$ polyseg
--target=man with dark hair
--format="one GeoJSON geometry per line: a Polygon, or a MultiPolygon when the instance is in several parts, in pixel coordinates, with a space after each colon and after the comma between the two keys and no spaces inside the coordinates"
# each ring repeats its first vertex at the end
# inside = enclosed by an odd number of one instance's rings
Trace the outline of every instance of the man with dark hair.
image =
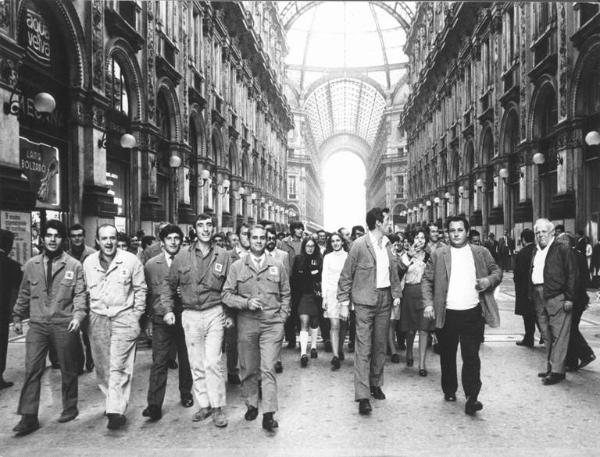
{"type": "Polygon", "coordinates": [[[437,224],[433,223],[428,224],[428,229],[429,241],[426,248],[430,254],[437,249],[446,245],[441,238],[441,231],[437,224]]]}
{"type": "Polygon", "coordinates": [[[337,231],[342,237],[346,242],[348,245],[349,249],[351,249],[351,246],[354,240],[351,235],[351,232],[345,227],[340,227],[337,231]]]}
{"type": "MultiPolygon", "coordinates": [[[[290,236],[286,237],[281,243],[281,250],[288,252],[288,259],[289,263],[287,272],[292,272],[295,257],[301,253],[301,247],[303,239],[304,229],[303,223],[298,221],[290,222],[290,236]]],[[[285,324],[285,338],[287,342],[287,347],[293,350],[296,346],[296,334],[299,330],[299,318],[296,307],[292,304],[290,313],[285,324]]]]}
{"type": "Polygon", "coordinates": [[[161,244],[159,237],[160,232],[169,222],[161,222],[155,226],[155,236],[151,244],[144,249],[140,256],[140,261],[144,264],[150,259],[154,257],[160,253],[162,249],[161,244]]]}
{"type": "Polygon", "coordinates": [[[489,233],[487,237],[487,239],[484,243],[484,245],[490,252],[495,261],[497,262],[498,258],[498,243],[495,239],[495,237],[494,233],[489,233]]]}
{"type": "Polygon", "coordinates": [[[42,228],[41,235],[45,253],[33,257],[25,264],[23,277],[13,315],[15,334],[22,334],[22,320],[29,316],[29,329],[26,336],[25,378],[19,401],[18,412],[22,417],[20,422],[13,429],[19,437],[28,434],[39,428],[38,414],[41,385],[41,378],[44,372],[46,355],[52,342],[60,364],[62,383],[62,402],[63,410],[58,422],[69,422],[78,416],[78,369],[79,329],[88,312],[88,306],[86,300],[86,287],[81,263],[63,251],[62,244],[67,235],[66,226],[59,220],[49,220],[42,228]]]}
{"type": "Polygon", "coordinates": [[[14,234],[8,230],[0,229],[0,389],[8,388],[12,386],[13,382],[4,381],[3,374],[6,368],[6,362],[8,345],[9,327],[13,307],[15,303],[23,275],[20,264],[8,256],[13,248],[14,234]]]}
{"type": "Polygon", "coordinates": [[[221,232],[214,234],[212,242],[216,245],[222,248],[225,248],[225,234],[221,232]]]}
{"type": "Polygon", "coordinates": [[[369,415],[372,409],[369,399],[372,396],[380,401],[386,398],[382,390],[384,368],[392,302],[395,308],[400,305],[401,289],[397,261],[392,252],[390,243],[385,235],[390,231],[389,209],[373,208],[367,213],[366,218],[369,233],[355,241],[345,262],[338,283],[337,298],[341,305],[340,318],[346,320],[349,315],[350,296],[354,304],[356,316],[356,339],[354,369],[355,400],[359,403],[359,415],[369,415]]]}
{"type": "Polygon", "coordinates": [[[148,287],[147,302],[147,312],[153,324],[152,364],[150,375],[147,399],[148,405],[142,414],[152,421],[159,420],[162,416],[161,410],[165,395],[171,347],[175,345],[179,360],[179,388],[181,403],[186,408],[193,406],[192,387],[192,380],[184,332],[181,321],[181,302],[176,295],[174,301],[175,307],[171,310],[166,310],[162,303],[160,295],[163,285],[175,256],[179,253],[184,235],[178,225],[168,224],[160,231],[159,235],[163,248],[163,252],[149,260],[144,267],[146,282],[148,287]]]}
{"type": "Polygon", "coordinates": [[[565,228],[563,224],[559,224],[555,226],[554,231],[554,236],[557,237],[561,234],[565,232],[565,228]]]}
{"type": "Polygon", "coordinates": [[[202,421],[212,415],[214,425],[218,427],[226,427],[228,422],[223,408],[226,404],[225,374],[222,350],[225,328],[233,325],[233,319],[225,314],[221,298],[221,293],[231,262],[231,258],[228,252],[211,242],[215,224],[211,216],[203,213],[197,216],[195,224],[197,241],[173,259],[161,295],[161,302],[166,315],[174,311],[180,290],[181,304],[183,309],[181,318],[193,380],[193,389],[199,409],[193,416],[193,421],[202,421]]]}
{"type": "Polygon", "coordinates": [[[444,246],[435,250],[426,266],[421,285],[425,319],[435,319],[440,350],[441,382],[445,401],[456,402],[457,378],[456,353],[460,341],[463,364],[462,371],[462,384],[466,396],[465,413],[472,416],[484,406],[478,399],[481,387],[479,349],[484,336],[484,328],[485,322],[492,327],[499,326],[499,311],[493,296],[493,289],[501,282],[502,272],[487,249],[483,247],[467,243],[469,224],[465,217],[454,216],[447,219],[446,224],[450,237],[450,246],[444,246]]]}
{"type": "Polygon", "coordinates": [[[531,261],[535,247],[534,241],[535,237],[534,233],[531,229],[525,228],[521,233],[521,243],[523,247],[516,255],[514,276],[515,290],[515,314],[522,316],[524,324],[525,334],[522,340],[515,343],[519,346],[523,346],[531,348],[534,346],[534,337],[536,322],[536,312],[534,303],[530,295],[529,284],[529,278],[531,265],[531,261]]]}
{"type": "Polygon", "coordinates": [[[140,333],[140,318],[145,313],[147,288],[142,264],[134,254],[117,248],[117,228],[111,224],[102,224],[97,228],[96,239],[101,251],[89,256],[83,263],[84,274],[89,291],[90,313],[89,332],[99,388],[106,397],[106,415],[108,419],[107,429],[115,430],[124,426],[126,422],[125,414],[129,400],[134,367],[137,337],[140,333]]]}
{"type": "MultiPolygon", "coordinates": [[[[468,234],[469,232],[468,239],[470,244],[475,245],[481,245],[481,237],[479,231],[475,230],[474,229],[469,231],[467,228],[468,234]]],[[[465,218],[466,223],[468,224],[468,222],[465,218]]]]}
{"type": "MultiPolygon", "coordinates": [[[[70,227],[68,231],[70,243],[70,249],[66,252],[81,263],[90,255],[94,254],[97,250],[85,245],[85,228],[80,224],[75,224],[70,227]]],[[[89,320],[85,319],[81,325],[81,335],[84,347],[81,348],[80,363],[80,372],[83,372],[84,367],[89,372],[93,371],[94,365],[88,331],[89,320]]]]}
{"type": "Polygon", "coordinates": [[[241,258],[245,257],[248,253],[250,248],[249,237],[250,226],[244,222],[237,226],[236,232],[237,238],[237,242],[234,242],[230,254],[232,262],[241,258]]]}
{"type": "Polygon", "coordinates": [[[272,432],[279,426],[273,416],[278,409],[277,390],[277,381],[274,372],[276,363],[280,354],[283,337],[283,325],[289,312],[290,293],[289,280],[286,268],[272,256],[265,255],[266,231],[262,226],[257,225],[252,228],[250,237],[251,249],[250,254],[243,259],[238,260],[232,264],[222,295],[223,301],[228,307],[238,310],[238,336],[241,362],[242,392],[247,408],[244,418],[250,422],[258,417],[259,381],[262,386],[262,404],[263,416],[262,427],[266,430],[272,432]]]}
{"type": "Polygon", "coordinates": [[[512,268],[512,256],[514,252],[515,246],[514,239],[510,235],[508,230],[505,230],[503,235],[498,241],[498,253],[500,265],[504,271],[510,271],[512,268]]]}
{"type": "Polygon", "coordinates": [[[359,238],[365,235],[365,230],[363,226],[361,225],[356,225],[352,227],[351,232],[351,240],[354,241],[359,238]]]}

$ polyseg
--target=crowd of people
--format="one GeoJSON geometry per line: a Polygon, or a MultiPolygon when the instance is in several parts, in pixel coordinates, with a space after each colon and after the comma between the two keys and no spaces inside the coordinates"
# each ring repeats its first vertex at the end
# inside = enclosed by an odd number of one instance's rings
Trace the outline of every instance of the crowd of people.
{"type": "Polygon", "coordinates": [[[448,217],[444,228],[432,223],[407,233],[392,233],[389,209],[373,208],[366,215],[367,230],[361,226],[308,234],[301,222],[291,222],[289,234],[277,233],[273,222],[263,221],[254,225],[240,224],[235,233],[216,233],[212,215],[200,214],[187,236],[176,224],[162,223],[157,228],[156,239],[140,233],[128,238],[109,223],[98,227],[95,235],[96,249],[85,245],[85,229],[77,223],[67,229],[61,221],[49,220],[41,229],[42,250],[22,267],[8,257],[15,235],[0,229],[0,248],[2,323],[0,330],[0,389],[14,385],[4,379],[9,321],[17,334],[23,333],[23,321],[29,319],[26,337],[25,376],[18,404],[21,420],[13,429],[20,436],[37,431],[41,384],[47,356],[62,375],[62,411],[58,422],[69,422],[78,416],[78,375],[95,369],[98,385],[105,397],[107,427],[112,430],[124,427],[134,371],[136,345],[143,332],[152,338],[152,365],[148,381],[147,406],[141,413],[151,421],[161,420],[169,368],[177,368],[181,406],[188,408],[197,405],[192,421],[209,419],[218,427],[227,427],[226,385],[241,384],[246,420],[255,420],[262,409],[262,428],[273,433],[278,427],[277,377],[284,369],[281,356],[284,339],[289,349],[298,351],[298,364],[305,369],[319,354],[318,339],[321,335],[323,351],[331,353],[331,370],[338,371],[347,353],[354,353],[354,395],[360,415],[372,414],[371,399],[383,400],[384,365],[388,354],[392,363],[400,363],[399,350],[404,349],[407,368],[414,365],[414,343],[418,334],[418,375],[427,376],[428,347],[433,346],[440,357],[442,391],[446,401],[455,402],[458,385],[456,354],[460,343],[465,414],[474,415],[484,407],[478,396],[481,388],[479,347],[484,340],[484,326],[497,327],[501,322],[494,294],[505,272],[514,268],[515,313],[523,316],[525,336],[517,345],[533,348],[536,324],[548,354],[540,376],[545,386],[565,380],[565,372],[580,369],[596,358],[577,326],[589,302],[590,268],[586,243],[543,218],[521,233],[518,253],[508,231],[497,242],[491,233],[483,243],[464,217],[448,217]]]}

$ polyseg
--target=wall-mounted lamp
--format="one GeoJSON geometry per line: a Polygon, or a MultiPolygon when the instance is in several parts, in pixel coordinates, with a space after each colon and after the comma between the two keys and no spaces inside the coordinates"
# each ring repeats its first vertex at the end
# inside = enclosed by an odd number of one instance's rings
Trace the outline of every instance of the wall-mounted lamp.
{"type": "Polygon", "coordinates": [[[419,209],[423,209],[424,206],[423,203],[419,203],[419,209]]]}
{"type": "Polygon", "coordinates": [[[246,191],[244,187],[240,186],[237,191],[237,195],[239,196],[235,196],[233,197],[237,200],[240,200],[244,198],[245,196],[246,191]]]}
{"type": "MultiPolygon", "coordinates": [[[[136,139],[132,134],[126,133],[121,136],[120,141],[120,146],[126,149],[130,149],[134,148],[137,144],[136,139]]],[[[101,139],[98,140],[98,148],[102,149],[106,149],[107,145],[106,135],[106,131],[104,131],[101,139]]]]}
{"type": "Polygon", "coordinates": [[[519,173],[520,179],[523,179],[525,176],[523,172],[524,171],[520,171],[519,173]]]}
{"type": "Polygon", "coordinates": [[[482,190],[484,186],[484,183],[482,179],[480,178],[479,177],[476,181],[476,186],[479,191],[483,191],[482,190]]]}
{"type": "Polygon", "coordinates": [[[407,211],[408,215],[412,214],[412,210],[410,207],[407,211]]]}
{"type": "Polygon", "coordinates": [[[464,199],[468,199],[469,195],[468,194],[468,190],[462,185],[458,187],[458,192],[460,197],[464,199]]]}
{"type": "Polygon", "coordinates": [[[532,158],[533,163],[536,165],[541,165],[545,163],[545,156],[543,153],[537,152],[539,153],[534,154],[532,158]]]}
{"type": "MultiPolygon", "coordinates": [[[[37,112],[43,114],[51,114],[56,107],[56,102],[54,98],[51,94],[44,92],[37,93],[34,98],[34,107],[37,112]]],[[[4,113],[7,115],[13,115],[17,116],[20,112],[20,105],[18,97],[16,97],[16,85],[14,86],[10,94],[9,101],[3,103],[4,113]]]]}
{"type": "Polygon", "coordinates": [[[253,203],[256,202],[257,198],[257,194],[253,192],[254,193],[251,193],[250,197],[253,203]]]}
{"type": "Polygon", "coordinates": [[[595,146],[600,145],[600,133],[597,131],[591,131],[586,134],[585,139],[586,144],[590,146],[595,146]]]}
{"type": "Polygon", "coordinates": [[[432,204],[431,200],[427,200],[425,203],[427,207],[431,207],[432,205],[432,204]]]}
{"type": "Polygon", "coordinates": [[[413,212],[416,213],[418,210],[417,206],[414,206],[413,208],[413,212]]]}
{"type": "Polygon", "coordinates": [[[450,192],[446,192],[444,195],[444,200],[446,200],[446,201],[451,199],[452,195],[451,196],[450,192]]]}
{"type": "Polygon", "coordinates": [[[204,187],[208,182],[209,186],[211,181],[210,177],[210,173],[208,170],[204,169],[205,170],[201,170],[199,178],[199,183],[201,180],[202,184],[198,183],[199,188],[200,187],[204,187]]]}
{"type": "Polygon", "coordinates": [[[434,202],[436,206],[439,206],[440,202],[441,201],[439,197],[436,196],[434,199],[434,202]]]}
{"type": "Polygon", "coordinates": [[[501,168],[499,171],[499,177],[502,178],[502,179],[505,184],[509,176],[509,172],[507,168],[501,168]]]}
{"type": "Polygon", "coordinates": [[[264,205],[266,201],[265,197],[261,197],[260,200],[260,204],[263,205],[264,205]]]}
{"type": "Polygon", "coordinates": [[[221,184],[217,189],[217,191],[220,195],[224,195],[227,193],[228,193],[230,186],[230,182],[228,179],[224,179],[221,184]]]}
{"type": "Polygon", "coordinates": [[[180,158],[177,154],[173,153],[169,158],[169,167],[175,169],[180,167],[182,163],[181,156],[180,158]]]}

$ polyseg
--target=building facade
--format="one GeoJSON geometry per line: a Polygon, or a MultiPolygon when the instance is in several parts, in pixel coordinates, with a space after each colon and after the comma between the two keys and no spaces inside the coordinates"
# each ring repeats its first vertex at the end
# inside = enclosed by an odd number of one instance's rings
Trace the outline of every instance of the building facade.
{"type": "Polygon", "coordinates": [[[594,140],[600,127],[600,13],[598,4],[557,2],[517,3],[423,2],[418,5],[405,49],[410,59],[410,95],[399,125],[406,132],[409,164],[408,224],[412,227],[428,221],[443,222],[448,215],[463,214],[469,217],[473,226],[483,232],[499,234],[508,229],[518,240],[520,232],[540,217],[546,217],[572,231],[582,230],[597,240],[600,217],[600,150],[594,140]]]}
{"type": "Polygon", "coordinates": [[[159,221],[169,220],[190,228],[198,211],[215,214],[219,230],[234,230],[239,222],[270,219],[282,226],[287,223],[286,202],[287,133],[293,126],[292,114],[283,92],[286,39],[273,2],[115,1],[4,0],[0,6],[0,95],[6,103],[0,118],[0,203],[3,225],[41,223],[51,216],[69,223],[81,222],[86,228],[89,243],[99,223],[114,222],[120,230],[131,234],[141,228],[150,235],[159,221]]]}

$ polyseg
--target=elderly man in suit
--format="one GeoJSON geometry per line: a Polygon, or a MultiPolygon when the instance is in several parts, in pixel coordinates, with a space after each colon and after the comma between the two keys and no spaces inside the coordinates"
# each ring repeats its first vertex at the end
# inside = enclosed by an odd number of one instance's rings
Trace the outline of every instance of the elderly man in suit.
{"type": "Polygon", "coordinates": [[[573,301],[576,296],[575,289],[578,271],[575,255],[569,246],[555,241],[554,237],[555,229],[553,223],[543,218],[536,221],[534,228],[537,243],[537,247],[533,255],[530,278],[537,317],[547,354],[546,369],[538,374],[542,379],[544,385],[553,385],[565,379],[566,361],[572,316],[573,301]]]}
{"type": "Polygon", "coordinates": [[[446,226],[450,236],[450,246],[444,246],[432,252],[431,258],[426,267],[422,281],[422,292],[425,318],[434,319],[440,348],[441,382],[446,401],[456,401],[457,379],[456,354],[459,341],[463,360],[462,383],[467,400],[465,406],[465,414],[473,415],[484,407],[478,398],[481,387],[479,347],[483,339],[485,322],[492,327],[499,327],[499,311],[493,296],[493,290],[502,280],[502,271],[487,248],[466,243],[470,225],[464,217],[456,216],[447,219],[446,226]]]}
{"type": "Polygon", "coordinates": [[[372,395],[375,399],[382,400],[386,398],[382,390],[387,338],[389,329],[392,301],[395,308],[400,305],[401,289],[396,258],[392,253],[391,246],[385,234],[389,232],[390,222],[389,210],[376,207],[370,210],[366,216],[369,233],[355,241],[345,262],[338,284],[337,298],[341,305],[340,318],[344,320],[349,317],[349,303],[351,298],[354,304],[356,316],[356,337],[354,371],[355,400],[359,403],[359,415],[369,415],[372,409],[369,399],[372,395]]]}

